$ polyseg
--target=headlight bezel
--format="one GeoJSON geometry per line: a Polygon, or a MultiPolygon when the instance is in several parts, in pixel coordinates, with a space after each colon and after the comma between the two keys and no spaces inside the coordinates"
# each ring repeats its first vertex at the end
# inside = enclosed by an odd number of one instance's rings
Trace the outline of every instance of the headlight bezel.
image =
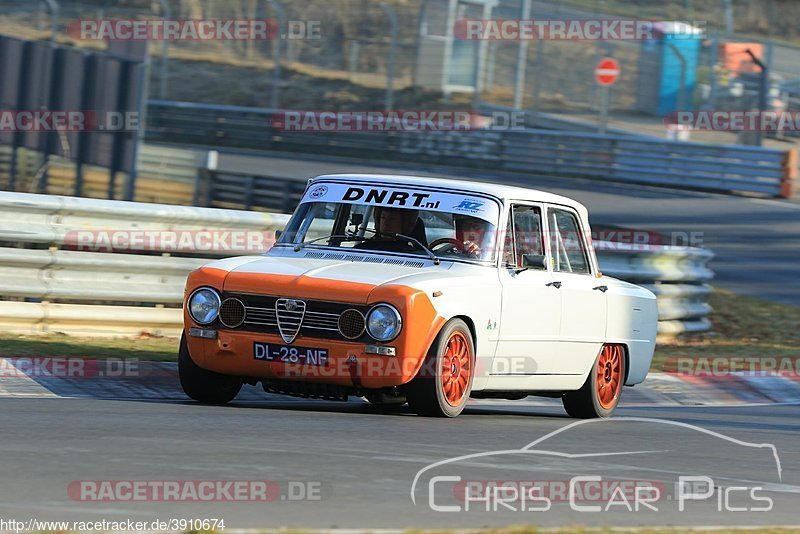
{"type": "Polygon", "coordinates": [[[221,306],[221,298],[218,292],[213,287],[203,286],[195,289],[190,295],[186,302],[187,310],[190,318],[198,324],[203,326],[212,324],[219,317],[219,313],[221,306]],[[203,291],[208,291],[213,295],[216,303],[216,309],[211,319],[204,322],[197,318],[192,311],[192,302],[196,295],[203,291]]]}
{"type": "Polygon", "coordinates": [[[371,307],[365,316],[366,322],[366,331],[369,336],[377,341],[382,343],[389,342],[397,338],[400,334],[402,332],[403,324],[402,316],[396,307],[388,303],[378,303],[371,307]],[[374,311],[379,308],[386,308],[392,312],[396,322],[396,330],[393,335],[387,337],[381,338],[374,334],[371,327],[371,318],[374,311]]]}

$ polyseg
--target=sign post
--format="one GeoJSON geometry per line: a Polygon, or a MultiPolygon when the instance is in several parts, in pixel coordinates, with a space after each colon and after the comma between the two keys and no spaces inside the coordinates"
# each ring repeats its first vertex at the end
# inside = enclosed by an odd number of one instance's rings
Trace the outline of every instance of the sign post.
{"type": "Polygon", "coordinates": [[[600,97],[601,98],[600,107],[599,133],[604,134],[607,129],[609,100],[610,86],[617,82],[620,72],[620,68],[618,62],[612,58],[604,58],[599,62],[594,71],[596,82],[601,86],[600,97]]]}

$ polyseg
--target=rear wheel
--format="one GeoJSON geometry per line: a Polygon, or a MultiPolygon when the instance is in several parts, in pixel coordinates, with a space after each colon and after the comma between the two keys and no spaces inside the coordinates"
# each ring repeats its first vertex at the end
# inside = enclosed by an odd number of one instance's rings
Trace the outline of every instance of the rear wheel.
{"type": "Polygon", "coordinates": [[[409,385],[407,392],[408,404],[417,415],[441,417],[456,417],[462,412],[469,397],[473,380],[475,351],[471,333],[465,322],[459,319],[453,319],[445,325],[429,351],[421,371],[409,385]]]}
{"type": "Polygon", "coordinates": [[[181,339],[178,363],[179,376],[181,385],[186,395],[193,399],[204,403],[223,404],[227,403],[236,397],[242,386],[242,380],[236,377],[221,374],[206,370],[196,365],[190,356],[184,333],[181,339]]]}
{"type": "Polygon", "coordinates": [[[562,398],[563,405],[569,415],[576,418],[606,418],[611,416],[619,403],[625,374],[625,363],[624,350],[622,345],[604,345],[596,360],[593,368],[580,390],[565,393],[562,398]]]}

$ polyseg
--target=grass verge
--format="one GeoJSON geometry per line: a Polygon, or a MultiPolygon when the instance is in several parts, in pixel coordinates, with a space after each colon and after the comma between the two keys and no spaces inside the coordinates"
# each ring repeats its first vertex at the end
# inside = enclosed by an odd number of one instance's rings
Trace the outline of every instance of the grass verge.
{"type": "Polygon", "coordinates": [[[710,317],[713,327],[712,331],[708,333],[681,337],[661,343],[657,347],[651,371],[661,371],[670,359],[678,357],[728,357],[777,358],[800,357],[800,308],[751,297],[740,296],[726,290],[716,289],[711,295],[709,301],[714,310],[710,317]]]}
{"type": "Polygon", "coordinates": [[[68,336],[60,334],[51,334],[39,336],[22,336],[0,333],[0,357],[45,357],[101,359],[133,359],[155,361],[177,361],[179,340],[175,338],[142,337],[132,338],[85,338],[68,336]]]}

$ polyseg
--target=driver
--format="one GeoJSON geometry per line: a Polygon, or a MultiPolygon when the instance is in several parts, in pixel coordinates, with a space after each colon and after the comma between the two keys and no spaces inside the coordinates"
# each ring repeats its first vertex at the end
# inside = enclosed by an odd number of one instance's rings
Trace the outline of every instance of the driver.
{"type": "Polygon", "coordinates": [[[479,243],[483,243],[487,229],[487,224],[481,219],[474,217],[462,215],[454,215],[455,235],[457,241],[463,243],[463,248],[458,251],[471,258],[479,258],[483,255],[479,243]]]}
{"type": "Polygon", "coordinates": [[[374,212],[375,228],[376,232],[374,237],[358,244],[353,248],[359,248],[395,252],[412,252],[416,250],[413,244],[396,238],[395,234],[410,236],[414,229],[419,216],[419,211],[412,209],[381,207],[375,207],[374,212]]]}

